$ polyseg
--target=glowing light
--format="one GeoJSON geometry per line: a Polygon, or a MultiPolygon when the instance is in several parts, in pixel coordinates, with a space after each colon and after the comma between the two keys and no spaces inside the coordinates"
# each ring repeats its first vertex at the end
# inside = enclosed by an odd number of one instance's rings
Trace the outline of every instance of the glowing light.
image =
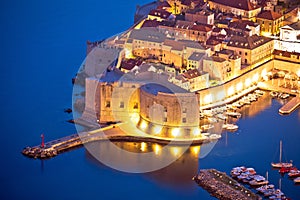
{"type": "Polygon", "coordinates": [[[207,94],[204,98],[204,103],[207,104],[212,102],[212,95],[211,94],[207,94]]]}
{"type": "Polygon", "coordinates": [[[225,93],[222,89],[222,91],[218,92],[217,96],[217,100],[221,100],[225,98],[225,93]]]}
{"type": "Polygon", "coordinates": [[[140,116],[138,113],[134,113],[132,114],[131,115],[130,119],[134,124],[135,125],[139,122],[140,116]]]}
{"type": "Polygon", "coordinates": [[[245,82],[245,86],[248,87],[251,85],[251,79],[249,78],[247,78],[245,82]]]}
{"type": "Polygon", "coordinates": [[[132,58],[133,57],[132,53],[129,49],[125,48],[124,51],[125,49],[125,58],[132,58]]]}
{"type": "Polygon", "coordinates": [[[253,77],[253,82],[257,82],[259,79],[259,75],[256,73],[253,77]]]}
{"type": "Polygon", "coordinates": [[[198,155],[200,152],[200,146],[194,146],[192,147],[191,148],[191,152],[192,152],[194,156],[198,157],[198,155]]]}
{"type": "Polygon", "coordinates": [[[264,69],[261,74],[262,77],[267,76],[267,71],[268,70],[264,69]]]}
{"type": "Polygon", "coordinates": [[[227,95],[230,96],[234,94],[234,87],[232,86],[228,88],[227,95]]]}
{"type": "Polygon", "coordinates": [[[142,121],[140,125],[140,127],[144,132],[148,126],[148,124],[144,121],[142,121]]]}
{"type": "Polygon", "coordinates": [[[180,134],[180,129],[178,128],[173,128],[172,131],[172,133],[171,133],[173,137],[178,137],[180,134]]]}
{"type": "Polygon", "coordinates": [[[159,144],[154,144],[153,147],[154,152],[156,155],[160,155],[159,154],[161,151],[161,146],[157,145],[159,144]]]}
{"type": "Polygon", "coordinates": [[[144,152],[146,150],[146,146],[147,146],[145,142],[143,142],[142,141],[140,150],[144,152]]]}
{"type": "Polygon", "coordinates": [[[153,134],[160,134],[161,131],[163,127],[158,125],[154,125],[153,130],[153,134]]]}
{"type": "Polygon", "coordinates": [[[172,154],[173,154],[174,157],[178,156],[180,153],[180,148],[178,147],[171,147],[171,149],[170,149],[172,154]]]}
{"type": "Polygon", "coordinates": [[[297,71],[297,76],[300,77],[300,70],[297,71]]]}
{"type": "Polygon", "coordinates": [[[236,87],[237,89],[237,91],[241,91],[243,88],[243,83],[241,82],[239,83],[238,83],[236,87]]]}
{"type": "Polygon", "coordinates": [[[193,134],[193,136],[200,136],[201,132],[199,128],[197,127],[198,128],[194,128],[192,132],[193,134]]]}

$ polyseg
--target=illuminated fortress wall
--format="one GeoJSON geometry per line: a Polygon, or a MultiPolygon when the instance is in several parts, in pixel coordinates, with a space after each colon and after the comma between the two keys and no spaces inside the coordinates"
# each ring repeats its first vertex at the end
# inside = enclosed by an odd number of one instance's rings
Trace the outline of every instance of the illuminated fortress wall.
{"type": "Polygon", "coordinates": [[[100,108],[99,106],[100,112],[100,119],[99,117],[100,122],[121,121],[128,120],[133,113],[139,113],[140,109],[140,96],[139,91],[140,83],[132,82],[116,82],[110,83],[104,82],[100,82],[100,108]]]}
{"type": "Polygon", "coordinates": [[[259,67],[248,72],[243,75],[236,78],[221,85],[206,89],[202,90],[198,92],[200,102],[200,106],[204,106],[209,104],[223,101],[226,98],[230,98],[246,89],[250,88],[252,86],[262,79],[263,76],[274,67],[274,63],[272,59],[271,61],[268,62],[259,67]]]}

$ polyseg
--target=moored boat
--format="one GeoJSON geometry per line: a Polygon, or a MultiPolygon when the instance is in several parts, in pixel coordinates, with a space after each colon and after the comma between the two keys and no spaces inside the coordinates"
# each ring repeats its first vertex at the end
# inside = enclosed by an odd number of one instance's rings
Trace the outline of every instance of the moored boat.
{"type": "Polygon", "coordinates": [[[278,92],[274,91],[273,91],[269,93],[271,94],[270,95],[274,98],[278,96],[278,92]]]}
{"type": "Polygon", "coordinates": [[[232,117],[237,117],[235,118],[241,117],[241,113],[235,112],[226,112],[225,114],[232,117]]]}
{"type": "Polygon", "coordinates": [[[288,174],[289,177],[291,178],[300,177],[300,170],[291,170],[288,174]]]}
{"type": "Polygon", "coordinates": [[[254,175],[253,180],[252,180],[248,183],[252,186],[257,186],[266,185],[270,182],[264,177],[259,175],[254,175]]]}
{"type": "Polygon", "coordinates": [[[288,173],[292,171],[297,171],[297,168],[295,167],[281,167],[279,171],[279,173],[284,174],[284,173],[288,173]]]}
{"type": "Polygon", "coordinates": [[[300,177],[298,177],[294,179],[294,183],[300,183],[300,177]]]}
{"type": "Polygon", "coordinates": [[[255,189],[259,192],[262,193],[264,193],[264,191],[270,190],[275,188],[276,187],[272,184],[268,184],[261,186],[255,189]]]}
{"type": "Polygon", "coordinates": [[[271,163],[272,167],[277,168],[282,168],[282,167],[286,168],[291,167],[293,166],[292,162],[282,162],[282,141],[280,141],[280,151],[279,162],[277,163],[272,163],[274,162],[271,163]]]}

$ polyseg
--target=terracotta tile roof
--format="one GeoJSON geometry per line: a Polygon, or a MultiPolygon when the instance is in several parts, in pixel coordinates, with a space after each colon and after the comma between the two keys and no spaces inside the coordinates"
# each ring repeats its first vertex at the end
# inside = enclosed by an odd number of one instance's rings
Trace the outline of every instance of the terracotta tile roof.
{"type": "Polygon", "coordinates": [[[175,79],[179,80],[183,83],[188,82],[188,80],[181,74],[179,76],[178,74],[175,78],[175,79]]]}
{"type": "Polygon", "coordinates": [[[212,28],[209,27],[204,25],[194,25],[190,28],[193,30],[199,31],[206,32],[212,31],[212,28]]]}
{"type": "Polygon", "coordinates": [[[156,27],[160,25],[160,22],[156,20],[145,20],[142,26],[140,27],[156,27]]]}
{"type": "Polygon", "coordinates": [[[155,10],[151,10],[149,13],[149,15],[159,17],[163,19],[167,19],[171,14],[172,13],[165,11],[167,10],[157,9],[153,9],[155,10]]]}
{"type": "Polygon", "coordinates": [[[250,49],[254,49],[266,43],[271,41],[273,39],[262,36],[253,35],[251,36],[246,37],[240,36],[233,36],[231,37],[229,42],[228,42],[227,46],[237,47],[239,48],[250,49]]]}
{"type": "Polygon", "coordinates": [[[189,70],[181,75],[184,75],[182,76],[188,79],[191,79],[196,78],[205,74],[207,73],[205,72],[201,72],[196,69],[193,69],[189,70]]]}
{"type": "Polygon", "coordinates": [[[183,5],[190,6],[192,2],[191,0],[181,0],[181,4],[183,5]]]}
{"type": "Polygon", "coordinates": [[[257,17],[257,18],[270,20],[274,20],[278,19],[282,17],[282,15],[276,12],[275,12],[268,10],[266,11],[264,11],[258,14],[257,17]]]}
{"type": "Polygon", "coordinates": [[[175,26],[177,28],[186,29],[190,29],[193,25],[194,27],[194,22],[185,21],[181,20],[177,20],[175,26]]]}
{"type": "Polygon", "coordinates": [[[289,25],[289,26],[295,30],[300,30],[300,21],[297,22],[289,25]]]}
{"type": "Polygon", "coordinates": [[[300,53],[296,52],[292,52],[277,50],[275,49],[273,52],[274,55],[283,56],[284,57],[291,58],[291,54],[292,55],[296,56],[300,58],[300,53]]]}
{"type": "Polygon", "coordinates": [[[256,8],[260,8],[260,6],[252,4],[250,1],[251,0],[211,0],[209,1],[224,5],[240,9],[248,11],[258,9],[256,8]]]}
{"type": "Polygon", "coordinates": [[[132,59],[128,59],[126,60],[122,60],[121,64],[121,68],[128,70],[130,70],[134,68],[136,66],[138,66],[142,64],[142,61],[140,60],[132,59]]]}
{"type": "Polygon", "coordinates": [[[259,24],[252,21],[244,20],[237,20],[239,21],[230,22],[230,23],[228,27],[228,28],[235,29],[244,30],[248,31],[249,29],[246,27],[249,26],[255,27],[259,26],[259,24]]]}
{"type": "Polygon", "coordinates": [[[206,57],[205,60],[211,60],[215,62],[224,62],[227,60],[218,56],[212,56],[210,57],[206,57]]]}
{"type": "Polygon", "coordinates": [[[170,8],[171,7],[169,3],[166,1],[162,1],[164,2],[161,2],[157,8],[159,9],[166,8],[170,8]]]}

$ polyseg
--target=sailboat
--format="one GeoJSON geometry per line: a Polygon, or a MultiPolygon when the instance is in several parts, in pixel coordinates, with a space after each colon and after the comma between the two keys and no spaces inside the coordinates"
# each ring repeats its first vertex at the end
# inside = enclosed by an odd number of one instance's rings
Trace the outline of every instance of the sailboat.
{"type": "Polygon", "coordinates": [[[277,163],[272,163],[274,162],[271,163],[272,167],[276,168],[280,168],[291,167],[293,166],[292,162],[282,162],[282,142],[280,139],[280,151],[279,162],[277,163]]]}

